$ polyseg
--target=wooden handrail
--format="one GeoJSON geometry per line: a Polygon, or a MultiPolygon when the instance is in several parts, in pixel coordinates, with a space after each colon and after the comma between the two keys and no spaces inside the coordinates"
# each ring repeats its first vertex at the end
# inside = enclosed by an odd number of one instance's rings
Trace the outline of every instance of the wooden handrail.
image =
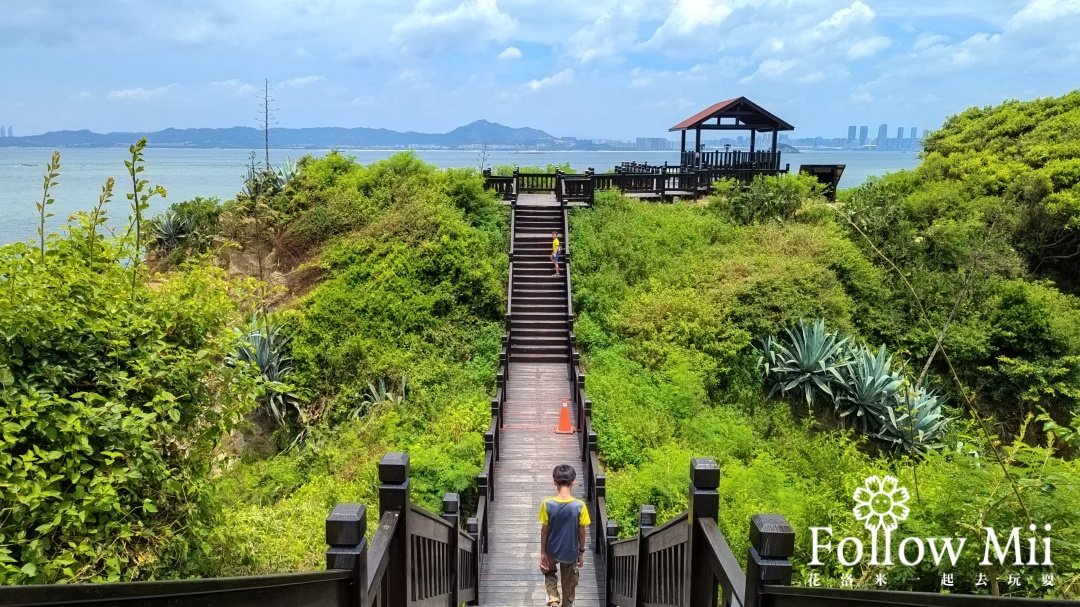
{"type": "Polygon", "coordinates": [[[719,582],[726,599],[725,603],[729,605],[732,599],[736,600],[740,606],[744,605],[745,599],[746,576],[714,519],[710,518],[702,518],[698,522],[707,541],[709,549],[706,553],[709,559],[714,575],[719,582]]]}
{"type": "Polygon", "coordinates": [[[157,607],[167,605],[204,605],[208,607],[225,607],[237,604],[237,596],[241,595],[255,603],[269,607],[299,605],[303,598],[317,597],[328,604],[338,604],[338,597],[348,598],[348,583],[352,578],[353,571],[341,570],[329,570],[301,573],[206,579],[80,584],[59,584],[0,587],[0,603],[7,607],[82,605],[95,604],[145,606],[157,607]]]}
{"type": "Polygon", "coordinates": [[[374,600],[379,594],[378,590],[382,585],[388,567],[391,542],[395,534],[402,514],[397,511],[386,511],[381,517],[379,527],[372,539],[368,554],[368,567],[366,583],[368,601],[364,607],[374,604],[374,600]]]}

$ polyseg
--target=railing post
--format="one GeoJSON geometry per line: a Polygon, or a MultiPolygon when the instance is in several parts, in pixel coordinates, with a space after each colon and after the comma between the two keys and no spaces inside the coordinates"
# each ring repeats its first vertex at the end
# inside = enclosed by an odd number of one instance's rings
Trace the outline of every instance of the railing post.
{"type": "MultiPolygon", "coordinates": [[[[614,580],[614,560],[610,555],[610,548],[612,543],[618,540],[618,531],[619,527],[617,522],[609,519],[603,534],[603,550],[598,552],[604,560],[605,575],[607,582],[604,589],[605,595],[602,599],[602,605],[606,605],[610,604],[612,583],[614,580]]],[[[600,533],[597,533],[599,545],[601,540],[600,533]]]]}
{"type": "Polygon", "coordinates": [[[407,453],[399,452],[390,452],[385,454],[379,464],[379,497],[381,514],[390,511],[398,511],[400,517],[388,551],[388,563],[386,571],[386,597],[388,605],[405,605],[408,601],[408,582],[410,575],[411,550],[408,525],[411,506],[411,487],[409,477],[409,457],[407,453]]]}
{"type": "Polygon", "coordinates": [[[442,501],[443,508],[442,516],[452,527],[448,548],[447,574],[449,578],[451,591],[450,596],[450,605],[456,606],[460,605],[459,594],[460,585],[459,574],[459,521],[460,515],[459,511],[460,501],[459,495],[455,493],[446,493],[442,501]]]}
{"type": "Polygon", "coordinates": [[[789,559],[794,553],[795,532],[782,515],[759,514],[751,517],[750,536],[751,546],[748,551],[746,576],[745,607],[757,607],[761,605],[761,589],[765,584],[790,585],[792,569],[792,564],[789,559]]]}
{"type": "Polygon", "coordinates": [[[646,504],[641,506],[639,510],[638,552],[636,561],[635,584],[634,598],[637,604],[643,604],[647,598],[646,594],[648,581],[648,549],[646,535],[654,527],[656,520],[656,513],[655,506],[646,504]]]}
{"type": "Polygon", "coordinates": [[[689,600],[686,604],[695,607],[717,607],[718,583],[712,571],[707,552],[710,548],[699,523],[699,519],[706,518],[717,519],[719,498],[717,489],[719,484],[719,467],[712,458],[692,458],[691,463],[691,480],[689,494],[688,539],[686,553],[688,561],[684,570],[684,587],[688,590],[687,595],[689,600]]]}
{"type": "Polygon", "coordinates": [[[488,490],[487,496],[491,501],[495,501],[495,493],[494,489],[495,483],[495,463],[498,457],[498,447],[495,440],[495,436],[493,430],[487,430],[484,435],[484,442],[485,454],[491,453],[491,466],[487,480],[488,490]]]}
{"type": "Polygon", "coordinates": [[[329,547],[326,554],[326,568],[350,570],[353,574],[349,606],[356,607],[366,604],[367,592],[367,545],[365,537],[367,525],[365,505],[347,503],[335,505],[325,522],[326,540],[329,547]]]}

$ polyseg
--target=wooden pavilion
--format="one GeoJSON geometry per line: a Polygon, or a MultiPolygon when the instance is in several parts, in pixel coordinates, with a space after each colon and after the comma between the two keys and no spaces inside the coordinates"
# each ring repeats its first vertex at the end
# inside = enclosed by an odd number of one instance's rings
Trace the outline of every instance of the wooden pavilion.
{"type": "Polygon", "coordinates": [[[670,128],[670,132],[681,131],[681,146],[680,163],[683,167],[721,169],[770,173],[780,173],[780,153],[777,148],[779,132],[795,130],[793,126],[744,97],[738,97],[714,104],[670,128]],[[706,152],[702,149],[701,130],[750,131],[750,145],[749,152],[734,150],[706,152]],[[771,151],[760,151],[756,149],[756,136],[757,132],[771,132],[771,151]],[[694,149],[687,150],[687,131],[695,131],[694,149]]]}

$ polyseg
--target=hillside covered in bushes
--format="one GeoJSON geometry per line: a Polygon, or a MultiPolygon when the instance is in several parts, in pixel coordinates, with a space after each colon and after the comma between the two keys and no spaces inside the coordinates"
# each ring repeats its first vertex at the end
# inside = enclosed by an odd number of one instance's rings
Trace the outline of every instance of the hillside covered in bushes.
{"type": "Polygon", "coordinates": [[[838,205],[829,205],[799,176],[760,179],[748,188],[721,189],[707,204],[654,205],[603,194],[592,210],[575,211],[572,218],[574,301],[602,456],[608,467],[608,506],[624,534],[635,532],[638,504],[656,504],[660,521],[684,509],[690,457],[713,456],[721,466],[720,524],[736,555],[746,555],[746,522],[753,513],[774,512],[785,515],[797,531],[796,580],[818,571],[826,584],[838,585],[845,573],[866,587],[885,571],[890,589],[939,591],[942,573],[955,573],[956,591],[1066,597],[1080,594],[1080,545],[1074,505],[1080,497],[1080,464],[1074,458],[1080,421],[1080,309],[1069,245],[1079,235],[1074,200],[1080,177],[1067,169],[1078,161],[1080,92],[1063,97],[969,111],[951,119],[926,142],[926,156],[917,170],[888,175],[842,193],[838,205]],[[993,587],[975,587],[981,555],[970,552],[954,567],[843,567],[835,561],[810,570],[810,527],[832,526],[834,538],[860,535],[861,523],[852,516],[853,494],[868,476],[894,475],[911,493],[905,536],[986,538],[983,527],[1052,526],[1056,585],[1046,588],[1033,567],[989,571],[993,587]],[[1004,581],[1010,572],[1023,575],[1022,583],[1008,586],[1004,581]]]}
{"type": "MultiPolygon", "coordinates": [[[[473,496],[500,342],[508,238],[506,214],[473,171],[440,171],[407,153],[365,167],[336,152],[275,171],[253,166],[243,195],[226,203],[203,199],[177,203],[158,218],[140,217],[149,196],[165,193],[140,179],[145,141],[133,147],[127,186],[136,199],[131,224],[108,224],[125,179],[109,180],[99,204],[76,218],[70,232],[0,248],[0,323],[4,328],[0,359],[0,584],[119,580],[263,573],[321,568],[325,550],[322,522],[336,501],[377,502],[376,463],[386,450],[407,450],[413,455],[413,499],[434,508],[447,490],[473,496]]],[[[47,181],[54,187],[63,170],[56,156],[47,181]]],[[[40,212],[48,214],[47,191],[40,212]]]]}

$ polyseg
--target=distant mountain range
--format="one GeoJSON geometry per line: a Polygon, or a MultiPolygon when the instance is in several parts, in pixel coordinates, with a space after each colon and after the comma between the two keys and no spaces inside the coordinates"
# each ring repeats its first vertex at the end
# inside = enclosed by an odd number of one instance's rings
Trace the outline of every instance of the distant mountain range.
{"type": "MultiPolygon", "coordinates": [[[[275,148],[317,149],[338,148],[465,148],[485,145],[493,149],[608,149],[608,147],[573,138],[556,138],[543,131],[526,127],[512,128],[482,119],[443,134],[400,132],[386,129],[325,127],[313,128],[271,128],[269,134],[271,146],[275,148]]],[[[125,147],[145,136],[154,147],[261,149],[264,145],[264,132],[250,127],[167,129],[151,133],[119,132],[100,134],[87,130],[50,132],[40,135],[0,138],[0,147],[125,147]]]]}

